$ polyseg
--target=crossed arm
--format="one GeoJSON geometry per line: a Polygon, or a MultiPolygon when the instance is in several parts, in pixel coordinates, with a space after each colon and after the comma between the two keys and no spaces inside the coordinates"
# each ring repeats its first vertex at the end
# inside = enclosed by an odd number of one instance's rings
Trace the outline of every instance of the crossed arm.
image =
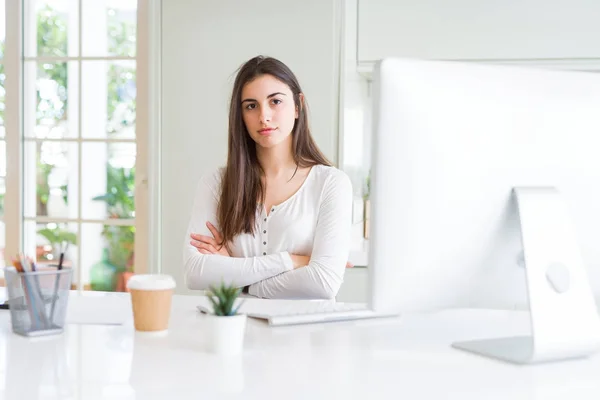
{"type": "Polygon", "coordinates": [[[188,229],[184,250],[185,281],[190,289],[206,289],[211,285],[222,281],[240,287],[249,286],[249,294],[263,298],[334,298],[342,284],[344,271],[347,266],[351,266],[347,261],[350,239],[352,196],[352,186],[345,174],[332,175],[325,185],[320,203],[312,253],[308,255],[299,255],[286,252],[254,257],[231,257],[223,243],[217,227],[209,222],[216,220],[216,209],[217,199],[211,182],[204,178],[199,183],[194,203],[193,213],[188,229]]]}

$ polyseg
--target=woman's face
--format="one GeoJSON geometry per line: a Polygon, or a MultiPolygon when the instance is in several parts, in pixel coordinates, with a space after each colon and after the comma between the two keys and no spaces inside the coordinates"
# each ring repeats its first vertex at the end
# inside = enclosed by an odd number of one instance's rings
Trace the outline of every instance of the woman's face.
{"type": "Polygon", "coordinates": [[[265,74],[249,82],[242,88],[241,103],[243,119],[251,138],[260,146],[266,148],[271,148],[285,141],[291,133],[298,114],[297,108],[294,103],[293,94],[288,86],[271,75],[265,74]]]}

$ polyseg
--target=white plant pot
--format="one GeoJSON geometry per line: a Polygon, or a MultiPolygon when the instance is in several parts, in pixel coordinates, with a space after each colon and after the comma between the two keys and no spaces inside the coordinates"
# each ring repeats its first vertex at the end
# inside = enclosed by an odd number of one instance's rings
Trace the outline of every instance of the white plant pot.
{"type": "Polygon", "coordinates": [[[237,355],[242,352],[244,340],[246,323],[246,314],[240,314],[233,316],[220,316],[208,315],[209,335],[209,341],[208,346],[210,351],[217,354],[226,355],[237,355]]]}

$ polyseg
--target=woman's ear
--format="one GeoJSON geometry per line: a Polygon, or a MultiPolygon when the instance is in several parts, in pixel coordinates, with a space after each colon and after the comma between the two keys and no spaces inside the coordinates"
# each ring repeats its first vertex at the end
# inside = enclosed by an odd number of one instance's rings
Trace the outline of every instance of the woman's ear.
{"type": "Polygon", "coordinates": [[[299,116],[299,112],[304,106],[304,97],[303,93],[299,93],[298,98],[298,105],[296,105],[295,119],[296,118],[297,120],[299,116]]]}

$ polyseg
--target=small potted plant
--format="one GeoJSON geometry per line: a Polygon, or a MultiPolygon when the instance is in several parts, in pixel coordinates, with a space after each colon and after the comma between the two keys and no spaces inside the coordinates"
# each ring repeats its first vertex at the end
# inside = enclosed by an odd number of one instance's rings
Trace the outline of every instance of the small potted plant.
{"type": "Polygon", "coordinates": [[[210,286],[207,296],[213,308],[213,314],[208,316],[210,329],[209,338],[209,350],[217,354],[230,355],[236,355],[242,352],[246,322],[246,314],[238,314],[238,311],[243,302],[235,302],[243,289],[221,283],[218,287],[210,286]]]}

